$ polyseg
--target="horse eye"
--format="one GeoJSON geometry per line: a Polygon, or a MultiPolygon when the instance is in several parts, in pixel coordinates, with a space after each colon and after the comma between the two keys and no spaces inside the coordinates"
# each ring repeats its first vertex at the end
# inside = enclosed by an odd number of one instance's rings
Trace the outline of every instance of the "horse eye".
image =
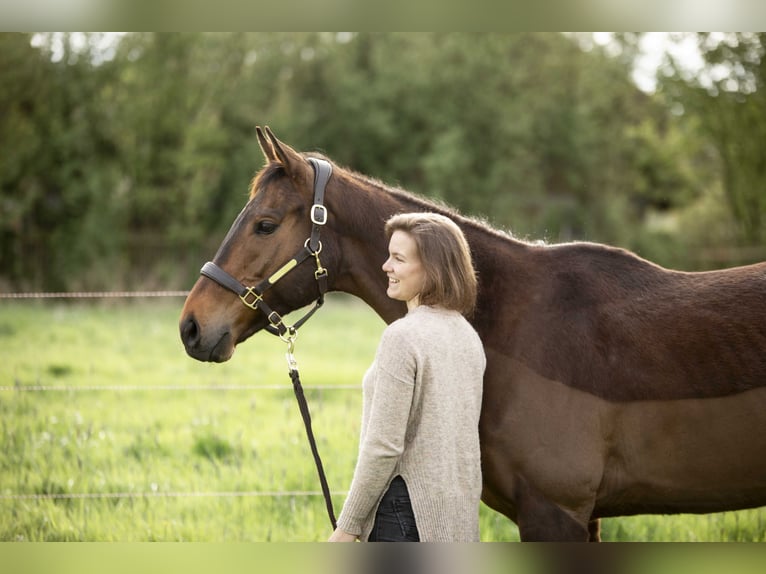
{"type": "Polygon", "coordinates": [[[255,226],[255,233],[261,235],[267,235],[271,234],[278,228],[278,224],[268,221],[259,221],[255,226]]]}

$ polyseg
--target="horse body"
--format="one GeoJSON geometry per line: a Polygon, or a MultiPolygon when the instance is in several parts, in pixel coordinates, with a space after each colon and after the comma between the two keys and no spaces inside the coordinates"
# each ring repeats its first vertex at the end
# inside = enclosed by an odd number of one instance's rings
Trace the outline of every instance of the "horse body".
{"type": "MultiPolygon", "coordinates": [[[[328,224],[323,236],[323,261],[329,272],[331,289],[350,293],[364,299],[387,323],[403,315],[407,308],[385,296],[385,276],[379,268],[388,251],[382,223],[395,212],[439,211],[455,219],[469,240],[479,279],[479,299],[473,323],[483,341],[488,361],[480,427],[484,484],[483,501],[517,522],[523,540],[585,540],[596,537],[598,517],[643,513],[708,512],[766,505],[766,264],[721,271],[691,274],[666,270],[619,249],[584,242],[549,246],[524,243],[424,200],[336,167],[327,189],[328,224]]],[[[310,175],[304,158],[277,140],[258,131],[269,164],[254,180],[251,198],[216,256],[217,263],[242,280],[254,281],[274,271],[306,231],[310,175]],[[264,219],[278,224],[280,237],[260,236],[250,228],[264,219]]],[[[266,321],[207,279],[201,277],[188,297],[181,319],[182,338],[190,355],[203,360],[228,360],[235,346],[265,326],[266,321]]],[[[296,270],[272,296],[271,306],[286,311],[305,305],[312,296],[308,271],[296,270]]]]}
{"type": "Polygon", "coordinates": [[[757,265],[733,270],[694,274],[667,271],[620,250],[589,244],[528,248],[522,274],[515,265],[501,265],[491,273],[492,282],[482,282],[482,305],[475,321],[485,343],[488,358],[484,410],[481,424],[486,503],[515,519],[525,539],[585,538],[588,521],[600,517],[644,513],[707,512],[759,506],[766,503],[766,389],[762,388],[766,378],[766,265],[757,265]]]}

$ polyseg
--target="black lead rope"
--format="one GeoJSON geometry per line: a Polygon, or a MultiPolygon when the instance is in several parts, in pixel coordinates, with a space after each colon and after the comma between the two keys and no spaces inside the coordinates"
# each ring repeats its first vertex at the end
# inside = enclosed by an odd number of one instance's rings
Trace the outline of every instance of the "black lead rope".
{"type": "Polygon", "coordinates": [[[310,446],[317,470],[328,514],[333,530],[337,529],[337,523],[335,515],[329,487],[313,433],[310,413],[301,382],[296,360],[293,354],[293,338],[287,339],[288,349],[286,356],[289,368],[289,375],[292,381],[294,393],[296,397],[304,424],[310,446]]]}

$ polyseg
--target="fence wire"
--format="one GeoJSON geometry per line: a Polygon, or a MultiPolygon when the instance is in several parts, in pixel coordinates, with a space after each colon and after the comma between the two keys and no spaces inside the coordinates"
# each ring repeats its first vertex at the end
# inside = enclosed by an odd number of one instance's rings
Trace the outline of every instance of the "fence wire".
{"type": "MultiPolygon", "coordinates": [[[[322,491],[239,491],[217,492],[170,492],[151,491],[147,492],[57,493],[22,494],[0,493],[0,500],[85,500],[110,499],[175,498],[208,498],[273,497],[278,498],[323,496],[322,491]]],[[[268,391],[290,389],[289,385],[224,385],[166,385],[152,386],[130,385],[27,385],[0,386],[0,392],[42,392],[159,391],[268,391]]],[[[0,299],[13,300],[46,299],[80,299],[187,297],[190,291],[167,290],[163,291],[107,291],[85,292],[30,292],[0,293],[0,299]]],[[[359,390],[361,385],[316,385],[303,387],[307,390],[359,390]]],[[[332,496],[345,496],[348,492],[331,492],[332,496]]]]}
{"type": "MultiPolygon", "coordinates": [[[[32,385],[0,386],[0,392],[80,392],[86,392],[113,391],[117,392],[146,391],[263,391],[292,390],[290,383],[283,385],[231,385],[227,384],[217,385],[155,385],[149,386],[133,385],[32,385]]],[[[362,385],[304,385],[304,390],[360,390],[362,385]]]]}
{"type": "Polygon", "coordinates": [[[85,299],[108,298],[146,298],[169,297],[185,297],[189,294],[188,290],[184,291],[176,290],[168,290],[166,291],[108,291],[86,292],[32,292],[0,293],[0,299],[85,299]]]}
{"type": "MultiPolygon", "coordinates": [[[[240,491],[218,492],[170,492],[151,491],[147,492],[81,493],[52,493],[30,494],[16,494],[0,493],[0,500],[54,500],[109,499],[171,498],[211,498],[270,497],[274,498],[323,496],[322,491],[240,491]]],[[[345,496],[348,492],[331,492],[332,496],[345,496]]]]}

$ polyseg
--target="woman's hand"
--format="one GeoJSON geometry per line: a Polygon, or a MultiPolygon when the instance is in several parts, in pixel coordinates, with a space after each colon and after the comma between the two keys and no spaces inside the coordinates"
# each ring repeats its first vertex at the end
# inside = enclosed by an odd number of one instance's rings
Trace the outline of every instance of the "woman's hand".
{"type": "Polygon", "coordinates": [[[331,542],[355,542],[359,538],[355,535],[350,534],[338,528],[337,527],[331,536],[328,541],[331,542]]]}

